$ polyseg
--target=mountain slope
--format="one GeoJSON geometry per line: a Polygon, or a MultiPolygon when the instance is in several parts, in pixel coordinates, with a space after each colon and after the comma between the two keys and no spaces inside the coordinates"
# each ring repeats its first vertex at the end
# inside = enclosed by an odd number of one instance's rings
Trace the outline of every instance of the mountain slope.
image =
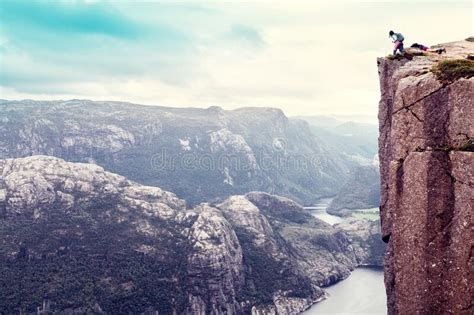
{"type": "Polygon", "coordinates": [[[350,215],[352,209],[361,209],[378,207],[380,203],[380,175],[377,166],[359,166],[352,172],[350,177],[333,200],[331,202],[328,207],[327,212],[336,215],[343,216],[350,215]]]}
{"type": "Polygon", "coordinates": [[[288,199],[258,192],[231,197],[216,205],[201,204],[191,209],[187,208],[183,200],[157,187],[142,186],[93,164],[71,163],[54,157],[35,156],[24,158],[0,160],[0,271],[0,313],[8,314],[34,311],[44,298],[51,300],[54,311],[113,314],[151,312],[188,314],[270,312],[281,314],[294,314],[326,296],[319,287],[345,278],[357,264],[356,255],[344,232],[310,216],[300,205],[288,199]]]}
{"type": "Polygon", "coordinates": [[[305,204],[312,204],[318,197],[331,195],[340,188],[345,180],[352,164],[341,154],[329,148],[313,136],[307,124],[300,120],[287,118],[280,110],[269,108],[245,108],[229,111],[216,107],[205,109],[144,106],[118,102],[66,101],[0,101],[0,158],[14,158],[39,154],[56,156],[72,162],[91,162],[143,184],[157,186],[172,191],[192,204],[212,200],[223,200],[226,196],[259,190],[286,196],[305,204]]]}

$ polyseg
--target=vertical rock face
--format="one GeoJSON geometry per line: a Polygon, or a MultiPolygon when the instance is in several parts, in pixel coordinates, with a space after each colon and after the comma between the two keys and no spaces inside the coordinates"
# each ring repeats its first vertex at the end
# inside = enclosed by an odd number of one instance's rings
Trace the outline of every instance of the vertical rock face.
{"type": "Polygon", "coordinates": [[[470,314],[474,313],[472,284],[474,261],[473,256],[472,219],[474,203],[474,156],[472,143],[474,136],[474,77],[458,78],[448,82],[440,82],[432,71],[432,67],[442,60],[463,59],[474,52],[474,42],[463,41],[444,45],[448,53],[442,56],[417,56],[410,60],[391,60],[381,57],[378,62],[382,98],[379,107],[379,122],[380,128],[379,147],[381,182],[381,207],[382,235],[388,246],[385,262],[385,282],[388,298],[388,309],[390,314],[470,314]]]}

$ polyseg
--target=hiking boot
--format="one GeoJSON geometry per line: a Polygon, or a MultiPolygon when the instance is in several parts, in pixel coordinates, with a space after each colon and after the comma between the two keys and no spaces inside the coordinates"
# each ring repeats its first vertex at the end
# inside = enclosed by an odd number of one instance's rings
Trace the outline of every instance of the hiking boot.
{"type": "Polygon", "coordinates": [[[441,55],[442,53],[446,53],[446,49],[444,48],[439,48],[441,49],[437,49],[436,52],[441,55]]]}

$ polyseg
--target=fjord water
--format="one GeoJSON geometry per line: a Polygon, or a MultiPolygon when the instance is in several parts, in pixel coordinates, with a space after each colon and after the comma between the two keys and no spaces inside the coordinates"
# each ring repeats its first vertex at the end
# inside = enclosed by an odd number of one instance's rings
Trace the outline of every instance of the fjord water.
{"type": "MultiPolygon", "coordinates": [[[[383,268],[356,268],[348,278],[333,285],[323,288],[330,295],[327,299],[315,304],[302,314],[309,315],[332,314],[351,314],[382,315],[387,313],[385,289],[383,279],[383,268]]],[[[321,200],[312,207],[307,207],[312,215],[330,224],[335,224],[343,221],[345,219],[326,213],[326,209],[331,200],[329,197],[321,200]]]]}
{"type": "Polygon", "coordinates": [[[334,224],[339,223],[343,221],[343,218],[329,214],[326,211],[327,208],[333,199],[334,198],[322,198],[313,206],[309,207],[305,207],[305,209],[309,210],[311,214],[315,217],[320,219],[330,224],[334,224]]]}
{"type": "Polygon", "coordinates": [[[347,279],[325,288],[329,295],[327,299],[315,304],[308,310],[303,313],[307,315],[334,314],[353,314],[382,315],[387,313],[385,290],[383,280],[383,270],[380,268],[356,268],[347,279]]]}

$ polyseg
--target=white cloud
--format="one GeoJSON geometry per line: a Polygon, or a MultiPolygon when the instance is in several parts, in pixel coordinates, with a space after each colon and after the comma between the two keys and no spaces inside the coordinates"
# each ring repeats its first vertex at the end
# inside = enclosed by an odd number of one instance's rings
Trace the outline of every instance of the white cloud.
{"type": "MultiPolygon", "coordinates": [[[[162,54],[149,43],[120,43],[114,46],[115,51],[108,51],[108,45],[103,45],[104,54],[74,54],[75,65],[67,64],[71,59],[57,50],[51,60],[46,50],[41,63],[31,59],[30,52],[25,52],[9,57],[9,64],[3,64],[19,74],[40,73],[43,80],[35,82],[23,82],[24,85],[1,87],[1,97],[10,99],[27,98],[55,99],[82,98],[130,101],[140,103],[173,106],[201,106],[218,105],[229,109],[245,106],[273,106],[282,108],[288,115],[336,114],[353,115],[372,115],[375,121],[379,96],[376,57],[388,54],[392,48],[387,32],[393,28],[404,33],[407,43],[418,42],[428,45],[465,38],[473,33],[472,4],[466,3],[386,2],[279,2],[209,3],[203,8],[192,8],[173,16],[174,9],[161,20],[176,24],[177,28],[192,35],[192,46],[186,46],[175,54],[162,54]],[[249,38],[255,37],[254,29],[259,34],[262,44],[257,46],[245,40],[229,40],[224,36],[236,23],[249,28],[249,38]]],[[[143,8],[134,10],[130,6],[130,19],[153,22],[156,11],[143,8]]],[[[1,47],[8,44],[2,36],[1,47]]]]}

